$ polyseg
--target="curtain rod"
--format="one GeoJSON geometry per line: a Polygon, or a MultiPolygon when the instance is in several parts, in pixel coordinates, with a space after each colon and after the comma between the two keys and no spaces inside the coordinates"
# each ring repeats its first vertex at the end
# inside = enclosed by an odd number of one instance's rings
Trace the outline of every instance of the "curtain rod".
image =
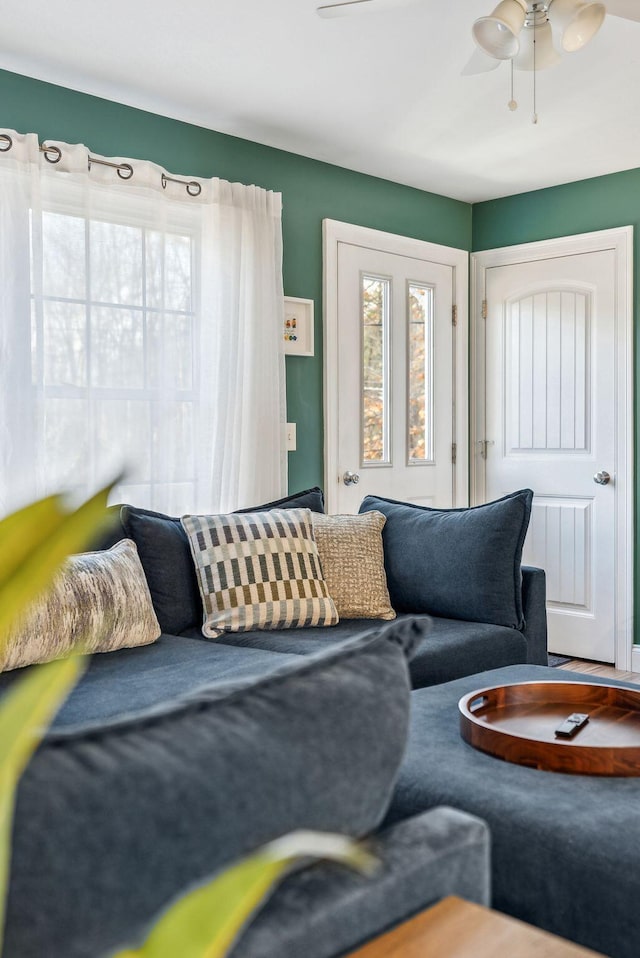
{"type": "MultiPolygon", "coordinates": [[[[128,163],[115,163],[88,155],[88,170],[94,164],[114,168],[121,179],[128,180],[134,175],[134,168],[128,163]]],[[[194,180],[188,181],[169,176],[163,172],[161,176],[161,185],[164,190],[168,182],[184,185],[187,193],[194,197],[198,196],[202,190],[201,184],[194,180]]],[[[56,164],[62,159],[62,152],[58,146],[39,144],[39,149],[43,154],[46,161],[52,164],[56,164]]],[[[0,137],[0,152],[8,152],[13,147],[13,138],[8,134],[2,133],[0,137]],[[8,144],[3,147],[2,142],[8,144]]]]}

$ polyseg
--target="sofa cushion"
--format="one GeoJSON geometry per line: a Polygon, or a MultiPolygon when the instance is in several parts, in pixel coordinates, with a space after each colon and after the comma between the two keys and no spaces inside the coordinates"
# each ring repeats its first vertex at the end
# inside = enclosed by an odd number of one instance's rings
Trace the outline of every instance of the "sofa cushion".
{"type": "MultiPolygon", "coordinates": [[[[496,668],[528,662],[528,646],[525,636],[520,631],[490,624],[438,618],[412,616],[417,634],[417,641],[409,663],[412,686],[416,688],[443,683],[490,668],[496,668]]],[[[328,631],[312,628],[266,632],[227,633],[215,642],[241,649],[288,654],[309,655],[331,645],[339,645],[371,628],[372,622],[366,619],[342,619],[338,625],[328,631]]],[[[404,613],[397,616],[391,626],[402,628],[402,623],[409,617],[404,613]]],[[[201,630],[195,627],[188,634],[194,638],[202,638],[201,630]]]]}
{"type": "MultiPolygon", "coordinates": [[[[114,651],[108,655],[95,656],[90,659],[87,670],[55,716],[52,727],[59,729],[68,726],[98,724],[108,719],[144,713],[195,693],[206,687],[252,678],[261,678],[290,662],[300,661],[298,656],[248,648],[241,649],[217,643],[203,642],[201,632],[199,640],[163,635],[152,645],[114,651]]],[[[0,694],[22,675],[25,670],[13,671],[0,674],[0,694]]]]}
{"type": "Polygon", "coordinates": [[[274,510],[265,512],[206,516],[184,516],[181,521],[189,539],[205,613],[202,630],[205,637],[216,638],[225,632],[335,625],[339,618],[323,577],[312,527],[310,509],[274,510]]]}
{"type": "Polygon", "coordinates": [[[324,513],[325,509],[324,500],[324,495],[322,489],[316,486],[309,489],[288,495],[280,499],[267,503],[235,510],[234,513],[244,513],[269,510],[274,509],[283,509],[304,508],[309,509],[313,512],[324,513]]]}
{"type": "Polygon", "coordinates": [[[392,606],[399,612],[424,612],[435,616],[487,623],[518,629],[523,627],[523,617],[520,570],[523,545],[528,526],[533,495],[532,490],[524,489],[492,502],[467,509],[436,509],[368,495],[360,506],[360,512],[378,510],[388,517],[383,532],[386,571],[392,606]]]}
{"type": "Polygon", "coordinates": [[[386,520],[384,515],[374,511],[359,515],[316,515],[312,517],[314,534],[324,577],[340,618],[376,618],[388,620],[395,618],[395,611],[391,607],[384,566],[382,531],[386,520]]]}
{"type": "Polygon", "coordinates": [[[406,657],[415,640],[413,621],[407,619],[402,628],[384,626],[341,645],[285,665],[267,676],[199,687],[197,667],[193,668],[194,692],[132,715],[86,724],[73,724],[48,732],[19,783],[14,822],[14,849],[7,915],[6,954],[28,958],[85,958],[105,954],[124,941],[130,941],[179,891],[263,843],[299,827],[363,835],[376,827],[386,811],[403,753],[408,726],[410,695],[406,657]]]}
{"type": "Polygon", "coordinates": [[[197,582],[187,538],[178,518],[174,518],[137,507],[126,505],[121,507],[121,521],[127,536],[135,541],[147,580],[158,620],[164,633],[177,634],[195,622],[201,621],[202,609],[197,582]]]}
{"type": "MultiPolygon", "coordinates": [[[[346,640],[352,639],[376,627],[376,623],[370,619],[344,619],[331,629],[318,629],[314,627],[233,633],[227,632],[217,640],[216,645],[224,644],[235,647],[288,654],[309,655],[330,647],[344,644],[346,640]]],[[[421,639],[426,639],[430,633],[434,620],[427,616],[412,616],[416,637],[413,655],[422,647],[421,639]]],[[[401,632],[404,627],[400,624],[410,617],[403,614],[389,624],[390,630],[397,624],[401,632]]],[[[190,638],[202,638],[201,629],[194,627],[184,634],[190,638]]]]}
{"type": "MultiPolygon", "coordinates": [[[[365,632],[384,624],[383,620],[365,619],[343,619],[329,629],[317,629],[313,626],[301,629],[274,629],[267,632],[226,632],[216,640],[216,645],[228,645],[238,649],[260,649],[266,652],[279,652],[288,655],[310,655],[336,645],[342,645],[348,639],[353,639],[365,632]]],[[[416,623],[416,631],[422,630],[421,634],[426,636],[431,628],[431,619],[426,615],[421,616],[411,616],[416,623]]],[[[201,627],[193,626],[182,633],[186,638],[203,640],[201,627]]],[[[402,615],[392,621],[389,625],[394,625],[410,616],[402,615]]]]}
{"type": "Polygon", "coordinates": [[[518,630],[491,624],[463,621],[455,619],[431,618],[428,632],[419,643],[410,663],[411,680],[414,689],[439,684],[489,669],[525,663],[528,658],[528,649],[525,636],[518,630]]]}
{"type": "Polygon", "coordinates": [[[10,670],[66,656],[75,648],[81,647],[86,652],[110,652],[116,649],[146,645],[155,641],[161,634],[135,544],[129,540],[122,540],[107,551],[91,552],[69,557],[55,578],[49,591],[30,605],[20,623],[10,631],[3,646],[1,670],[10,670]]]}
{"type": "MultiPolygon", "coordinates": [[[[485,906],[490,904],[490,834],[484,822],[453,809],[441,807],[405,820],[378,832],[367,841],[367,847],[382,864],[375,874],[365,876],[334,863],[321,862],[292,874],[280,885],[231,950],[229,958],[335,958],[348,952],[449,895],[454,895],[485,906]]],[[[438,958],[434,951],[416,950],[409,945],[403,955],[424,958],[438,958]]],[[[387,955],[401,958],[398,949],[389,947],[387,955]]]]}
{"type": "MultiPolygon", "coordinates": [[[[153,603],[162,631],[168,634],[179,634],[194,625],[202,623],[202,606],[195,569],[187,537],[178,518],[130,505],[123,505],[121,509],[121,521],[125,532],[136,544],[149,586],[153,603]]],[[[308,508],[314,511],[324,511],[324,498],[321,490],[315,487],[274,502],[241,511],[255,511],[276,508],[308,508]]]]}

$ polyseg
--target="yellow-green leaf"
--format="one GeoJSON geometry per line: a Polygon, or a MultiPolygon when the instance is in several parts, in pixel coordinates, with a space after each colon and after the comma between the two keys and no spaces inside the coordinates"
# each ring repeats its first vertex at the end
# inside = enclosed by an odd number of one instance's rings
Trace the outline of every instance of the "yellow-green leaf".
{"type": "Polygon", "coordinates": [[[16,622],[32,600],[49,585],[64,559],[69,555],[84,548],[106,520],[107,498],[112,487],[112,483],[71,513],[61,497],[51,497],[33,504],[5,519],[0,524],[0,648],[10,627],[16,622]]]}
{"type": "Polygon", "coordinates": [[[289,869],[292,862],[303,856],[330,858],[369,873],[377,866],[376,860],[364,849],[342,836],[308,832],[296,832],[268,845],[229,868],[217,877],[182,896],[161,916],[141,946],[119,952],[111,958],[195,958],[223,958],[242,930],[276,883],[289,869]]]}
{"type": "Polygon", "coordinates": [[[22,773],[48,725],[62,703],[78,680],[85,667],[85,660],[76,656],[71,658],[58,660],[32,669],[23,677],[18,678],[5,694],[0,704],[0,928],[2,928],[10,857],[11,837],[11,827],[15,789],[22,773]]]}
{"type": "Polygon", "coordinates": [[[13,814],[15,795],[15,784],[10,777],[10,773],[6,770],[0,773],[0,934],[4,926],[4,916],[6,904],[6,896],[8,887],[13,814]]]}
{"type": "Polygon", "coordinates": [[[43,538],[49,535],[58,525],[65,514],[63,498],[57,494],[35,502],[0,520],[0,585],[6,581],[29,555],[33,548],[34,535],[43,538]]]}

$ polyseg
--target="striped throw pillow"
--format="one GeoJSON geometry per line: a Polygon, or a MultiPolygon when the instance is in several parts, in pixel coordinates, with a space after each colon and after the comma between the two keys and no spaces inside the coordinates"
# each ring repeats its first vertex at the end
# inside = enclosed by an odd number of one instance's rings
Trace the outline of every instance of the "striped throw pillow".
{"type": "Polygon", "coordinates": [[[204,608],[203,635],[215,638],[226,632],[335,625],[338,621],[338,615],[323,578],[314,536],[310,509],[296,509],[238,514],[182,517],[181,521],[188,537],[195,565],[204,608]]]}

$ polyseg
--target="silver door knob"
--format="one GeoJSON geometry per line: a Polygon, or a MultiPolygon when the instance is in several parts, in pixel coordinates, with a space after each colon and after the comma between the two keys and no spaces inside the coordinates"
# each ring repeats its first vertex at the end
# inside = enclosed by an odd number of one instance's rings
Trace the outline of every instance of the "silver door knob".
{"type": "Polygon", "coordinates": [[[593,478],[595,483],[601,485],[605,485],[609,483],[611,478],[610,474],[604,470],[596,473],[593,478]]]}
{"type": "Polygon", "coordinates": [[[359,482],[360,478],[359,474],[347,470],[343,475],[343,481],[346,486],[355,485],[359,482]]]}

